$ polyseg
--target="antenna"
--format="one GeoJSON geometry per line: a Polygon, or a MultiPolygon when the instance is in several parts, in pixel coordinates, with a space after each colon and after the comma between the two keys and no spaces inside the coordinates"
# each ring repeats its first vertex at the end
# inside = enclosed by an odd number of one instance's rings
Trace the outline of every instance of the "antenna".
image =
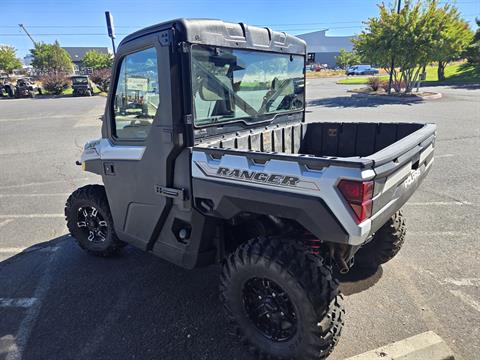
{"type": "Polygon", "coordinates": [[[25,26],[23,24],[19,24],[19,26],[26,34],[30,39],[33,43],[35,47],[36,45],[37,44],[33,38],[27,30],[25,26]]]}

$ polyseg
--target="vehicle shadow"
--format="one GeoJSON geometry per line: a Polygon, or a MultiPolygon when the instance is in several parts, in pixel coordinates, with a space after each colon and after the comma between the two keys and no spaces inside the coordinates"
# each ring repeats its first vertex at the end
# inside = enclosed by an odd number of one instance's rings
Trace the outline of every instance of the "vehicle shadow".
{"type": "MultiPolygon", "coordinates": [[[[38,313],[25,322],[25,318],[32,315],[29,309],[2,309],[0,325],[0,339],[18,337],[20,333],[30,335],[23,348],[22,360],[64,359],[250,359],[244,348],[231,333],[218,296],[219,266],[213,266],[192,271],[182,269],[158,258],[130,247],[125,248],[122,254],[113,258],[101,258],[88,255],[78,248],[69,235],[35,246],[0,263],[0,297],[8,298],[13,297],[31,298],[38,293],[44,295],[35,300],[39,303],[38,313]],[[52,277],[48,283],[45,277],[52,277]],[[48,249],[57,249],[50,253],[48,249]]],[[[0,359],[2,354],[0,345],[0,359]]]]}
{"type": "MultiPolygon", "coordinates": [[[[112,258],[104,258],[91,256],[80,250],[71,237],[66,235],[32,247],[0,263],[0,297],[36,298],[37,309],[2,309],[2,320],[0,324],[0,339],[14,339],[26,334],[30,334],[23,344],[15,344],[15,339],[10,346],[20,346],[22,360],[77,359],[81,360],[100,359],[247,359],[253,359],[231,331],[218,296],[220,266],[212,266],[191,271],[180,268],[156,257],[128,246],[120,255],[112,258]]],[[[366,290],[380,279],[382,272],[380,268],[369,272],[353,269],[349,274],[341,276],[341,289],[346,296],[366,290]]],[[[3,355],[0,342],[0,360],[3,355]]]]}
{"type": "Polygon", "coordinates": [[[340,289],[344,295],[348,296],[359,293],[368,289],[376,284],[381,278],[383,274],[383,269],[380,265],[378,268],[362,268],[353,266],[351,270],[347,274],[341,275],[337,275],[340,283],[340,289]]]}

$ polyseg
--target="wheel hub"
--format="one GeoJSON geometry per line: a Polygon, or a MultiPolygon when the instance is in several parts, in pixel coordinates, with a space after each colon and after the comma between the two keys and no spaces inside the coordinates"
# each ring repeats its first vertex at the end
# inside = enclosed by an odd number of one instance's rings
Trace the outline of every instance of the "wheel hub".
{"type": "Polygon", "coordinates": [[[86,206],[78,208],[77,220],[77,224],[78,228],[82,231],[89,241],[98,243],[106,240],[106,235],[108,230],[107,223],[102,216],[95,207],[91,206],[86,206]]]}
{"type": "Polygon", "coordinates": [[[252,278],[245,283],[243,290],[243,301],[246,314],[259,331],[266,337],[271,340],[278,342],[282,342],[287,341],[293,337],[296,331],[297,320],[293,304],[285,291],[273,281],[263,278],[252,278]]]}

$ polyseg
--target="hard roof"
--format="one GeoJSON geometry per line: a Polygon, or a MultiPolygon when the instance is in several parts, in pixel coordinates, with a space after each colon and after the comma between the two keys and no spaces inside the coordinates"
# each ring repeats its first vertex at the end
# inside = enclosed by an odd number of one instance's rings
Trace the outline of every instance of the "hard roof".
{"type": "Polygon", "coordinates": [[[157,32],[173,28],[177,37],[177,41],[185,41],[189,43],[227,47],[280,52],[292,54],[300,54],[304,55],[306,52],[306,45],[305,41],[294,36],[266,28],[251,26],[241,23],[233,23],[215,19],[178,19],[153,25],[133,33],[123,39],[120,46],[137,38],[157,32]]]}

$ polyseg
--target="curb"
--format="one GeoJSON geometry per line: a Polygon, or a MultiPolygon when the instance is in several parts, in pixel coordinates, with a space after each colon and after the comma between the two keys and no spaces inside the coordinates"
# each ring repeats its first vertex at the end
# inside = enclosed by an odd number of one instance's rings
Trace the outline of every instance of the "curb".
{"type": "Polygon", "coordinates": [[[363,93],[358,93],[351,91],[346,91],[352,93],[351,97],[365,98],[369,98],[380,99],[389,101],[394,102],[409,102],[416,101],[431,100],[443,98],[441,93],[436,93],[429,95],[421,96],[413,95],[415,96],[410,96],[394,97],[386,95],[378,95],[363,93]]]}
{"type": "Polygon", "coordinates": [[[379,348],[362,354],[351,357],[344,360],[427,360],[455,360],[454,354],[448,346],[437,334],[432,331],[429,331],[379,348]]]}

